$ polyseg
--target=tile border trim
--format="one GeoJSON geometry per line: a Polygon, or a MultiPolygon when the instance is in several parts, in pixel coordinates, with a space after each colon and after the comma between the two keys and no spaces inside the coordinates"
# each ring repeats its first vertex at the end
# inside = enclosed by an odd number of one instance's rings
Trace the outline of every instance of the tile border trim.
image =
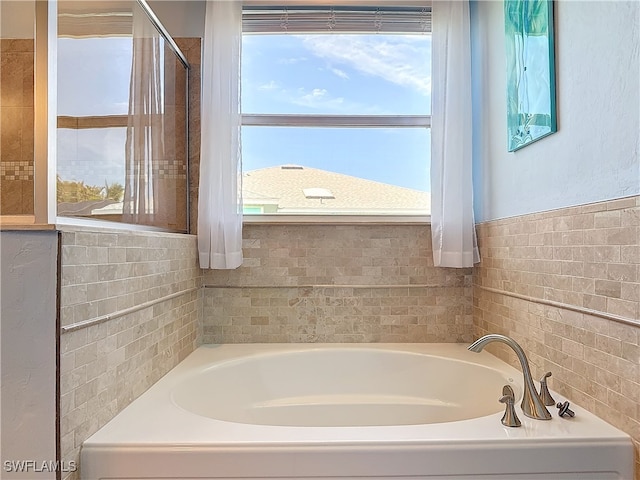
{"type": "Polygon", "coordinates": [[[474,285],[474,287],[488,292],[502,295],[543,305],[567,310],[583,314],[594,316],[616,322],[637,327],[640,327],[640,319],[635,319],[627,317],[611,314],[604,312],[555,301],[538,298],[520,294],[499,289],[487,287],[479,285],[474,285]]]}
{"type": "Polygon", "coordinates": [[[304,288],[311,289],[335,288],[374,289],[388,289],[411,288],[470,288],[473,286],[432,284],[408,284],[404,285],[400,284],[317,284],[284,285],[225,285],[205,284],[201,288],[210,289],[250,289],[248,288],[257,289],[275,289],[273,288],[286,289],[304,288]]]}
{"type": "Polygon", "coordinates": [[[70,333],[81,329],[86,328],[142,310],[163,302],[169,300],[179,297],[183,295],[198,291],[201,287],[193,287],[188,289],[177,292],[128,308],[124,309],[105,315],[100,316],[63,326],[60,329],[61,334],[70,333]]]}

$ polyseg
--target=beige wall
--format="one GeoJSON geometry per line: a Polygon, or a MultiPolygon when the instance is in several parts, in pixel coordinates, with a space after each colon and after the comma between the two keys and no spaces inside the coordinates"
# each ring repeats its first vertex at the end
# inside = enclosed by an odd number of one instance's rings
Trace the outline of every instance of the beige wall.
{"type": "MultiPolygon", "coordinates": [[[[187,235],[117,231],[66,230],[62,232],[61,349],[61,437],[62,457],[65,462],[78,461],[80,444],[101,427],[195,349],[199,341],[198,329],[200,272],[197,265],[195,237],[187,235]]],[[[78,472],[72,472],[65,478],[78,478],[78,472]]]]}
{"type": "MultiPolygon", "coordinates": [[[[640,196],[581,206],[484,223],[478,226],[482,262],[474,271],[474,323],[477,337],[488,333],[501,333],[512,337],[522,344],[531,362],[534,375],[540,378],[547,370],[552,372],[551,387],[632,436],[636,446],[636,479],[640,479],[639,453],[640,449],[640,196]]],[[[515,356],[499,345],[493,352],[518,367],[515,356]]]]}
{"type": "Polygon", "coordinates": [[[230,271],[205,271],[203,279],[204,319],[203,317],[204,343],[275,342],[468,342],[472,340],[471,293],[471,270],[442,269],[433,267],[429,226],[401,225],[366,226],[344,225],[244,225],[244,265],[238,269],[230,271]]]}

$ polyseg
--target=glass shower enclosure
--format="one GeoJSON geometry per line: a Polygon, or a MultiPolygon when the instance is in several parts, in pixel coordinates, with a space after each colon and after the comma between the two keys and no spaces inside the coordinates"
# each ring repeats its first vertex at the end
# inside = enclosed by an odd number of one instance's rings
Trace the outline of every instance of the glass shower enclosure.
{"type": "Polygon", "coordinates": [[[3,223],[99,225],[106,227],[125,224],[176,232],[189,232],[188,176],[188,81],[189,65],[185,57],[144,0],[31,2],[2,0],[2,27],[9,16],[25,25],[22,32],[2,30],[2,146],[2,193],[1,212],[3,223]]]}

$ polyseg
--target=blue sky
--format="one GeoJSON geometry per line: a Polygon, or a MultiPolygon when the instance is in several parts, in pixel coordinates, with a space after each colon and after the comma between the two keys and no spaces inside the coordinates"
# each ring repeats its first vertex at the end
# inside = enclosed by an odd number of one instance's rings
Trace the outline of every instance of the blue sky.
{"type": "MultiPolygon", "coordinates": [[[[366,115],[413,115],[430,113],[430,36],[388,35],[326,35],[245,35],[243,45],[243,66],[242,103],[243,113],[284,113],[366,115]]],[[[430,131],[425,129],[341,129],[282,127],[244,127],[243,132],[243,166],[245,170],[292,163],[328,170],[421,190],[429,190],[429,153],[430,131]]]]}
{"type": "MultiPolygon", "coordinates": [[[[430,114],[430,36],[390,35],[245,35],[243,43],[242,113],[281,113],[375,115],[430,114]]],[[[426,129],[358,129],[243,127],[243,169],[248,170],[292,163],[318,168],[421,190],[429,190],[429,153],[430,131],[426,129]]],[[[61,39],[59,46],[59,114],[72,116],[127,114],[131,53],[131,38],[112,38],[61,39]]],[[[124,129],[73,130],[59,131],[59,171],[65,179],[81,180],[94,185],[124,181],[124,129]],[[96,159],[87,166],[87,158],[96,159]]]]}
{"type": "MultiPolygon", "coordinates": [[[[126,115],[128,111],[129,86],[132,58],[132,38],[122,37],[103,37],[78,39],[60,38],[58,45],[58,115],[71,116],[112,115],[126,115]]],[[[73,129],[58,129],[57,168],[58,174],[65,180],[84,181],[87,185],[124,184],[124,161],[126,134],[126,128],[73,129]]]]}

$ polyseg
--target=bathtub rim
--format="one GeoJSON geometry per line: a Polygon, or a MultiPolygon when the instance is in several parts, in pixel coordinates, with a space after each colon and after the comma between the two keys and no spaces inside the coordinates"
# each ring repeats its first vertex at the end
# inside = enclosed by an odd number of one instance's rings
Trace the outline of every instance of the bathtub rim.
{"type": "MultiPolygon", "coordinates": [[[[404,351],[429,350],[471,358],[507,371],[521,381],[522,373],[486,351],[479,354],[468,352],[464,344],[235,344],[201,346],[140,397],[83,443],[81,454],[81,469],[93,480],[99,477],[105,467],[113,479],[134,472],[142,478],[150,478],[170,471],[176,466],[169,460],[171,452],[180,451],[184,459],[180,473],[191,464],[200,472],[206,472],[212,458],[223,465],[234,464],[234,473],[222,470],[209,478],[257,477],[272,478],[286,477],[288,459],[304,457],[308,459],[307,467],[296,474],[300,479],[315,472],[319,464],[336,463],[343,466],[345,452],[353,452],[358,455],[375,452],[365,464],[346,462],[351,475],[375,475],[392,458],[403,457],[405,466],[395,474],[416,475],[425,461],[441,462],[435,452],[457,452],[464,455],[474,455],[481,450],[498,450],[511,456],[530,455],[535,448],[539,455],[552,459],[540,472],[554,473],[554,468],[561,468],[553,453],[559,445],[569,449],[576,462],[587,468],[614,468],[606,465],[594,465],[591,459],[606,451],[618,456],[613,464],[622,465],[627,460],[633,473],[633,449],[630,437],[577,405],[571,404],[577,418],[564,420],[555,415],[551,421],[536,421],[523,416],[518,405],[516,409],[524,428],[510,429],[499,424],[502,412],[474,419],[438,424],[391,426],[343,427],[283,427],[264,425],[240,424],[207,418],[186,411],[178,412],[175,406],[153,412],[154,400],[165,395],[183,378],[179,376],[184,370],[207,361],[210,354],[222,352],[222,358],[232,358],[251,352],[258,354],[262,351],[337,348],[380,348],[404,351]],[[251,462],[256,454],[263,455],[266,462],[258,474],[251,462]],[[161,428],[154,426],[153,415],[173,415],[161,428]],[[141,469],[140,460],[154,468],[141,469]]],[[[340,478],[338,469],[325,465],[326,476],[340,478]]],[[[496,473],[496,465],[484,465],[488,473],[496,473]]],[[[557,401],[566,399],[551,390],[557,401]]]]}
{"type": "MultiPolygon", "coordinates": [[[[478,353],[468,352],[466,344],[452,343],[422,344],[418,343],[404,344],[385,343],[375,344],[209,344],[200,346],[150,388],[84,442],[84,446],[115,444],[157,444],[163,442],[182,444],[194,444],[249,443],[264,444],[281,443],[286,438],[296,438],[296,442],[331,442],[335,440],[335,429],[339,429],[343,440],[352,442],[367,441],[371,436],[380,433],[394,433],[392,440],[399,438],[425,438],[425,429],[429,430],[427,438],[434,438],[433,434],[437,435],[438,440],[470,440],[468,429],[475,426],[482,429],[482,435],[471,436],[485,440],[523,437],[524,428],[508,429],[500,424],[501,412],[482,417],[454,422],[414,425],[350,427],[291,427],[245,424],[224,421],[201,416],[178,407],[169,401],[171,390],[184,379],[198,374],[198,368],[214,359],[230,359],[267,352],[345,348],[365,349],[369,348],[404,351],[435,352],[445,356],[451,354],[453,358],[474,359],[479,363],[507,372],[518,382],[522,382],[522,374],[516,369],[486,351],[478,353]],[[151,416],[164,413],[174,416],[161,418],[174,420],[173,439],[166,435],[153,438],[158,429],[152,428],[144,432],[118,431],[116,423],[123,424],[123,416],[135,426],[148,425],[151,416]],[[202,427],[209,424],[214,428],[226,429],[223,434],[202,427]],[[192,426],[202,435],[190,438],[192,426]],[[161,399],[168,401],[162,405],[157,403],[161,399]],[[368,435],[360,434],[365,429],[368,435]]],[[[539,421],[530,419],[522,414],[520,407],[516,404],[516,411],[524,425],[539,437],[552,437],[556,432],[575,438],[583,438],[585,434],[611,435],[615,437],[627,435],[572,402],[572,408],[576,413],[576,418],[569,420],[559,418],[555,413],[551,421],[539,421]],[[595,430],[585,430],[583,419],[593,417],[595,430]],[[553,426],[562,427],[564,431],[554,432],[553,426]]],[[[556,392],[550,390],[557,400],[565,399],[556,392]]]]}

